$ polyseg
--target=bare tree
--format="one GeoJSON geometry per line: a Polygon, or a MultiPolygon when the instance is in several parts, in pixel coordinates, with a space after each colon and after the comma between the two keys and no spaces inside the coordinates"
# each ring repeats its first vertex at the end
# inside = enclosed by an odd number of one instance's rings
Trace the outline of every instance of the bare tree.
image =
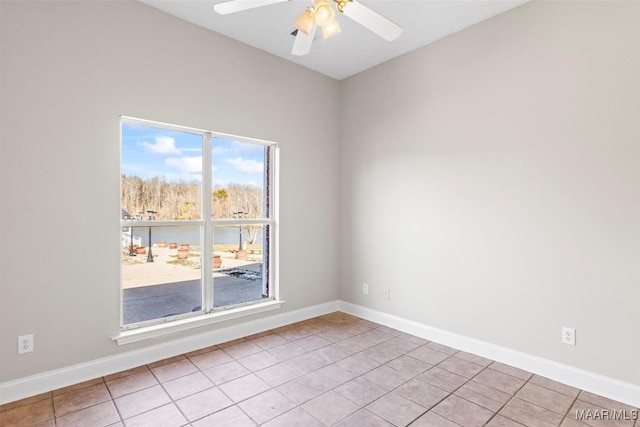
{"type": "MultiPolygon", "coordinates": [[[[178,220],[199,219],[201,214],[201,185],[198,181],[186,182],[169,182],[157,176],[150,179],[143,179],[137,176],[122,175],[122,189],[121,200],[122,208],[133,215],[150,210],[157,211],[156,220],[178,220]]],[[[263,197],[263,188],[247,184],[230,184],[224,187],[217,186],[211,194],[212,209],[215,218],[234,218],[234,212],[244,212],[244,218],[264,218],[263,197]]],[[[244,227],[248,232],[248,243],[254,243],[263,225],[248,225],[244,227]]]]}

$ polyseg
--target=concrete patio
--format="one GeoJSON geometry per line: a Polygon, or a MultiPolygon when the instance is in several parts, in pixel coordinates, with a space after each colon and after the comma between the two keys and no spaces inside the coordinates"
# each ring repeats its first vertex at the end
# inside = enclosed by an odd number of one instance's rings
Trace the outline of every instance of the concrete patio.
{"type": "MultiPolygon", "coordinates": [[[[130,324],[199,310],[202,305],[200,257],[194,257],[190,264],[184,265],[169,263],[175,260],[175,250],[154,247],[152,251],[154,256],[154,262],[150,263],[144,262],[146,255],[138,255],[134,257],[126,257],[123,266],[123,324],[130,324]]],[[[241,277],[234,277],[234,272],[243,271],[262,272],[262,261],[256,257],[245,260],[235,259],[232,253],[216,253],[222,256],[222,267],[213,270],[214,288],[214,306],[218,307],[243,303],[262,299],[262,280],[249,279],[241,277]]]]}

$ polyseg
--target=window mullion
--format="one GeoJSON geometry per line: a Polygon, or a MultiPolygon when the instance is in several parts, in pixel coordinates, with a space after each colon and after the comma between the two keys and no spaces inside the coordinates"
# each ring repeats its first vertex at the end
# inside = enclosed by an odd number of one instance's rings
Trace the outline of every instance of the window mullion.
{"type": "Polygon", "coordinates": [[[202,230],[202,238],[203,246],[201,250],[202,280],[203,285],[202,288],[202,309],[207,312],[213,308],[213,262],[212,258],[213,254],[213,235],[212,212],[211,196],[212,192],[212,133],[205,133],[202,160],[203,179],[202,186],[202,213],[204,221],[204,226],[202,230]]]}
{"type": "Polygon", "coordinates": [[[217,225],[236,225],[240,224],[244,225],[261,224],[272,224],[274,220],[267,218],[251,218],[249,219],[213,219],[212,221],[217,225]]]}
{"type": "Polygon", "coordinates": [[[270,142],[121,116],[121,237],[123,248],[121,252],[121,328],[138,330],[135,334],[147,334],[153,329],[168,331],[163,324],[173,323],[177,329],[222,316],[218,311],[229,311],[228,316],[238,317],[249,312],[260,312],[270,300],[278,299],[278,193],[278,145],[270,142]],[[150,301],[141,311],[138,307],[138,286],[161,286],[148,289],[167,291],[166,300],[159,304],[150,301]],[[214,296],[215,285],[224,287],[241,282],[243,286],[229,301],[217,300],[221,307],[215,307],[214,296]],[[149,238],[146,260],[133,253],[134,241],[142,246],[148,232],[149,238]],[[214,279],[214,242],[221,251],[221,266],[217,257],[214,279]],[[135,264],[156,262],[144,268],[149,277],[137,277],[142,267],[135,264]],[[165,263],[174,264],[176,274],[166,272],[165,263]],[[176,251],[176,242],[193,247],[176,251]],[[159,244],[152,257],[151,247],[156,239],[159,244]],[[164,167],[154,161],[165,156],[164,167]],[[244,309],[255,304],[258,311],[244,309]],[[150,150],[158,156],[146,156],[150,150]]]}
{"type": "Polygon", "coordinates": [[[270,225],[269,227],[268,246],[266,249],[268,259],[264,259],[268,266],[267,277],[270,296],[278,300],[280,299],[279,290],[279,286],[275,285],[279,282],[279,274],[278,263],[279,257],[278,253],[279,247],[278,231],[279,221],[279,215],[278,204],[273,203],[279,199],[278,191],[279,187],[277,180],[279,179],[279,145],[273,145],[268,148],[268,162],[265,162],[268,166],[267,178],[269,182],[266,189],[266,197],[268,197],[269,208],[267,213],[270,225]]]}

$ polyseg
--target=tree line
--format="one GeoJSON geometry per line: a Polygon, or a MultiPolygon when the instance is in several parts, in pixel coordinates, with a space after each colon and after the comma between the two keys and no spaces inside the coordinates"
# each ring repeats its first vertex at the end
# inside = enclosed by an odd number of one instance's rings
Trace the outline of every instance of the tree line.
{"type": "MultiPolygon", "coordinates": [[[[194,220],[201,219],[201,185],[199,181],[183,182],[170,182],[158,177],[146,179],[136,176],[122,175],[121,190],[121,203],[122,209],[135,218],[148,219],[147,211],[155,211],[155,220],[194,220]]],[[[259,218],[264,216],[263,209],[263,189],[253,185],[233,183],[225,186],[215,186],[211,196],[212,210],[215,218],[259,218]]]]}

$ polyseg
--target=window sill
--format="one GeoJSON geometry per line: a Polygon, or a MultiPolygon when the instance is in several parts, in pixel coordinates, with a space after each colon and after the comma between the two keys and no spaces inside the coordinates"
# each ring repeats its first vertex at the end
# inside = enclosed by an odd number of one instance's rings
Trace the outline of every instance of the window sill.
{"type": "Polygon", "coordinates": [[[117,335],[112,337],[112,340],[116,341],[118,345],[122,345],[163,336],[215,323],[229,320],[263,312],[279,309],[285,301],[269,301],[267,302],[254,304],[227,310],[212,313],[190,318],[124,331],[117,335]]]}

